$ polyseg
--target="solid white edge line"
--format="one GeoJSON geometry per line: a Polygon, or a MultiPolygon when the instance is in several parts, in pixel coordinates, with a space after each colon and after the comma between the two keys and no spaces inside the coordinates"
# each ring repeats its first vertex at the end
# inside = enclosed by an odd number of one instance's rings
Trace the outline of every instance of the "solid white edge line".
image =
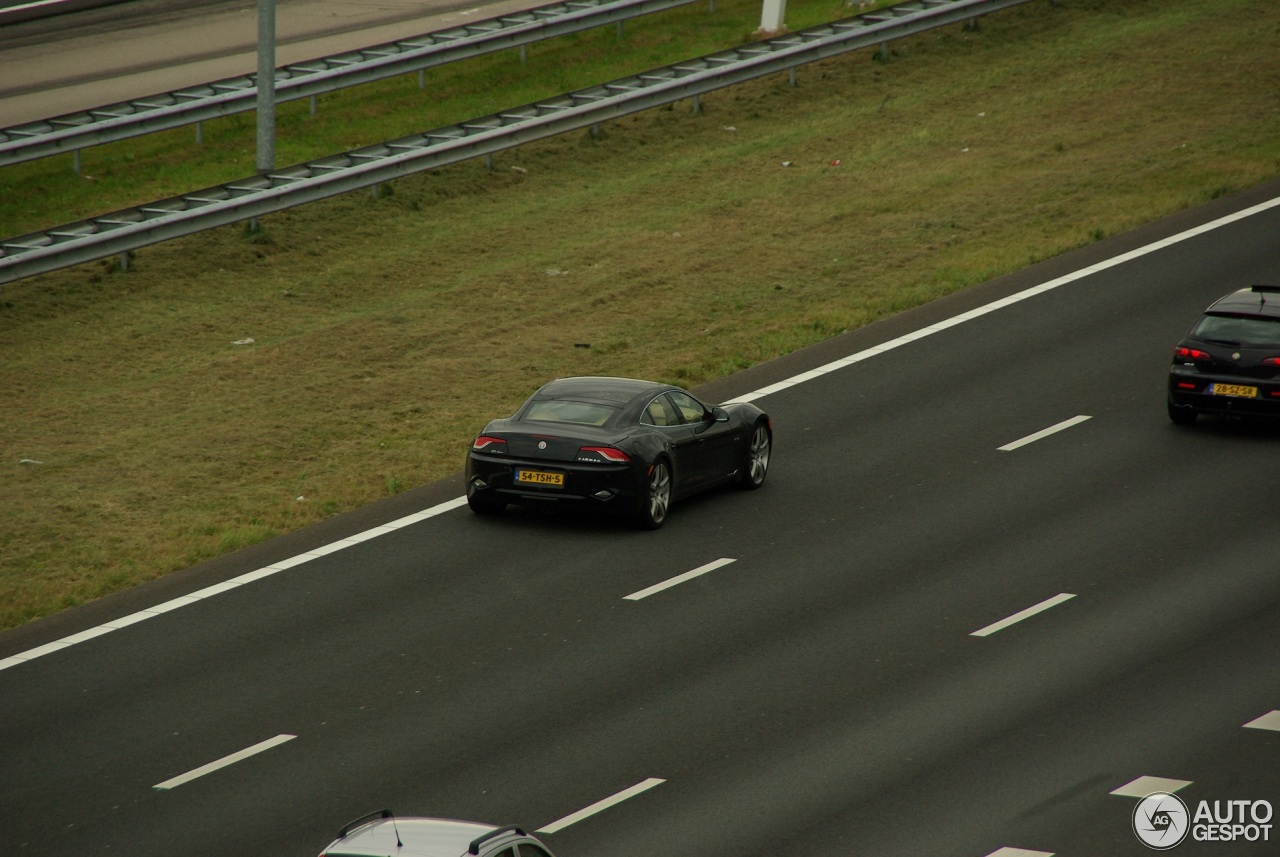
{"type": "Polygon", "coordinates": [[[626,596],[623,600],[637,601],[732,563],[736,560],[729,558],[721,558],[652,586],[626,596]]]}
{"type": "Polygon", "coordinates": [[[1079,415],[1012,442],[998,448],[998,451],[1012,451],[1021,447],[1037,441],[1089,420],[1091,416],[1079,415]]]}
{"type": "Polygon", "coordinates": [[[154,790],[168,790],[191,781],[212,772],[236,763],[292,740],[298,736],[287,734],[282,734],[264,741],[178,776],[153,786],[154,790]]]}
{"type": "Polygon", "coordinates": [[[613,806],[665,782],[662,778],[649,778],[639,783],[561,819],[551,823],[534,832],[541,834],[553,834],[567,827],[613,806]]]}
{"type": "MultiPolygon", "coordinates": [[[[177,598],[153,606],[0,660],[0,672],[73,645],[163,614],[269,576],[348,547],[361,543],[360,533],[304,553],[177,598]]],[[[428,519],[452,510],[466,504],[466,497],[447,501],[372,529],[384,534],[428,519]]]]}
{"type": "Polygon", "coordinates": [[[971,633],[971,636],[985,637],[1053,607],[1075,597],[1075,594],[1063,593],[1039,603],[979,630],[971,633]]]}
{"type": "MultiPolygon", "coordinates": [[[[1079,270],[968,311],[947,320],[802,373],[807,377],[816,377],[891,350],[1043,293],[1266,211],[1280,205],[1280,197],[1277,197],[1079,270]]],[[[453,499],[375,529],[386,527],[392,529],[418,522],[466,504],[466,496],[453,499]]],[[[0,660],[1,671],[65,647],[70,643],[56,642],[0,660]]],[[[780,382],[728,400],[725,404],[736,402],[750,402],[796,385],[788,382],[780,382]]],[[[312,551],[258,571],[259,578],[308,561],[318,555],[312,551]]],[[[100,627],[113,630],[156,615],[153,611],[142,611],[134,616],[115,620],[100,627]]]]}
{"type": "MultiPolygon", "coordinates": [[[[837,368],[899,347],[1041,294],[1120,265],[1263,212],[1280,205],[1278,197],[1113,257],[962,313],[954,317],[819,367],[817,371],[837,368]]],[[[787,388],[786,382],[780,382],[732,399],[728,402],[748,402],[787,388]]]]}
{"type": "Polygon", "coordinates": [[[21,11],[49,6],[55,6],[67,1],[65,0],[35,0],[37,1],[4,8],[2,11],[7,12],[14,12],[21,11]]]}

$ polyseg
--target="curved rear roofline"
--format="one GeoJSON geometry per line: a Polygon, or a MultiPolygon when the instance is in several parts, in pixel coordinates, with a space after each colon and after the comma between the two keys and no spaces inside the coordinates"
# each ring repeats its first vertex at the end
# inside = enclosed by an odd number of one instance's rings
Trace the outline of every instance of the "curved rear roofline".
{"type": "Polygon", "coordinates": [[[655,382],[636,379],[589,376],[558,379],[547,383],[534,396],[538,398],[564,398],[606,404],[625,405],[637,397],[651,391],[655,393],[673,388],[669,385],[655,382]]]}

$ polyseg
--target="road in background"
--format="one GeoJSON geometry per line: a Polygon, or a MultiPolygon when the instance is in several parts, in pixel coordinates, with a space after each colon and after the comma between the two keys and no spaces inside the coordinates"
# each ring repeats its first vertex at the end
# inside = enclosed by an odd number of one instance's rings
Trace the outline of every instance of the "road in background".
{"type": "MultiPolygon", "coordinates": [[[[187,0],[136,0],[113,6],[0,27],[0,127],[6,127],[189,86],[257,72],[257,4],[249,0],[202,2],[187,0]]],[[[551,0],[500,0],[496,2],[438,0],[278,0],[276,66],[388,42],[544,4],[551,0]]]]}

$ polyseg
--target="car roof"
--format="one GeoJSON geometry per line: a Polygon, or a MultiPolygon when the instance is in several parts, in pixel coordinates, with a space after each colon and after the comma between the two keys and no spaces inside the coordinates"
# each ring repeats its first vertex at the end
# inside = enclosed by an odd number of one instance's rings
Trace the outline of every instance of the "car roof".
{"type": "Polygon", "coordinates": [[[359,820],[340,831],[338,838],[323,851],[321,856],[382,857],[393,854],[403,857],[460,857],[467,854],[471,843],[502,828],[493,825],[452,819],[413,817],[395,818],[388,812],[385,816],[366,823],[359,820]]]}
{"type": "Polygon", "coordinates": [[[1270,285],[1255,285],[1249,288],[1240,289],[1225,296],[1214,303],[1205,311],[1208,313],[1226,313],[1280,318],[1280,286],[1270,285]]]}
{"type": "Polygon", "coordinates": [[[656,393],[661,391],[675,388],[670,385],[644,380],[623,378],[590,376],[563,378],[549,382],[537,391],[535,398],[571,398],[586,399],[620,405],[624,405],[638,396],[650,391],[656,393]]]}

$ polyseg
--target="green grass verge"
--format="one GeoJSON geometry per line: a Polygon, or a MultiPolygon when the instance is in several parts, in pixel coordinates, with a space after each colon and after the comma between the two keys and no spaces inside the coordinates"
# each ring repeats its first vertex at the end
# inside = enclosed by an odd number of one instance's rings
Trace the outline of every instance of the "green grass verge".
{"type": "MultiPolygon", "coordinates": [[[[696,385],[1280,173],[1280,6],[1266,0],[1040,0],[982,19],[977,29],[953,27],[894,43],[886,62],[862,51],[799,70],[796,88],[781,75],[703,97],[700,116],[682,104],[498,155],[492,172],[476,161],[400,180],[379,200],[364,191],[266,218],[257,236],[233,226],[139,251],[127,273],[107,261],[0,286],[0,628],[19,624],[458,471],[469,436],[548,378],[571,374],[622,374],[696,385]]],[[[414,76],[324,98],[315,117],[302,102],[281,109],[281,165],[457,121],[742,42],[758,24],[759,3],[720,0],[627,24],[531,48],[525,66],[514,52],[432,72],[425,93],[414,76]]],[[[207,124],[202,147],[187,129],[88,151],[79,177],[63,157],[0,172],[0,233],[14,235],[253,173],[253,121],[247,116],[207,124]]],[[[853,13],[832,3],[791,2],[787,20],[795,28],[853,13]]]]}

